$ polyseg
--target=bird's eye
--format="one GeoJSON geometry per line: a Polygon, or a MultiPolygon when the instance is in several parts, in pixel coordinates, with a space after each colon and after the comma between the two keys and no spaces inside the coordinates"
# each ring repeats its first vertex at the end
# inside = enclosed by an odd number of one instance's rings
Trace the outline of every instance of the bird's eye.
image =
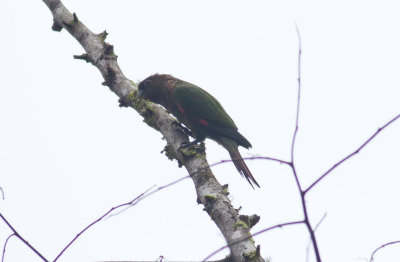
{"type": "Polygon", "coordinates": [[[138,89],[142,91],[151,84],[151,80],[150,79],[146,79],[142,81],[139,85],[138,89]]]}
{"type": "Polygon", "coordinates": [[[144,86],[146,87],[150,85],[151,84],[151,80],[150,79],[146,79],[145,81],[144,79],[144,86]]]}

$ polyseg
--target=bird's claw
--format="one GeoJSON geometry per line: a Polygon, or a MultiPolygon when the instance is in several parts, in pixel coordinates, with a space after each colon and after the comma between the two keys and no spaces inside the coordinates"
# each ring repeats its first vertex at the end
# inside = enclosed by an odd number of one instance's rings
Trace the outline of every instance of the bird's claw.
{"type": "Polygon", "coordinates": [[[189,129],[185,127],[180,123],[178,121],[174,121],[171,123],[171,127],[177,128],[184,132],[187,136],[193,136],[193,134],[189,129]]]}
{"type": "Polygon", "coordinates": [[[178,151],[182,151],[181,150],[190,146],[191,146],[191,142],[183,141],[180,146],[179,145],[178,151]]]}
{"type": "Polygon", "coordinates": [[[193,145],[198,145],[196,144],[200,143],[204,141],[204,139],[200,139],[199,138],[195,139],[195,140],[191,142],[185,141],[183,141],[178,149],[178,151],[179,151],[185,148],[189,147],[193,145]]]}

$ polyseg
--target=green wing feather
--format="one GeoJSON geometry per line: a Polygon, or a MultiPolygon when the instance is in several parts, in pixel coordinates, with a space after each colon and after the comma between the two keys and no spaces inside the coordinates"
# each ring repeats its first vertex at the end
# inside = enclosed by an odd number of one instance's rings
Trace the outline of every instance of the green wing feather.
{"type": "Polygon", "coordinates": [[[183,81],[177,84],[174,89],[173,94],[175,100],[185,111],[185,113],[189,114],[192,118],[197,119],[203,119],[210,123],[214,124],[221,127],[229,128],[237,130],[237,128],[235,124],[228,114],[225,111],[222,106],[214,97],[204,90],[192,84],[183,81]]]}
{"type": "Polygon", "coordinates": [[[210,94],[201,88],[187,82],[181,81],[175,86],[173,93],[174,99],[185,112],[185,114],[190,116],[194,120],[205,120],[208,124],[207,128],[211,131],[222,136],[229,137],[236,141],[238,144],[247,148],[251,147],[251,145],[246,138],[245,138],[238,132],[238,128],[219,102],[210,94]]]}

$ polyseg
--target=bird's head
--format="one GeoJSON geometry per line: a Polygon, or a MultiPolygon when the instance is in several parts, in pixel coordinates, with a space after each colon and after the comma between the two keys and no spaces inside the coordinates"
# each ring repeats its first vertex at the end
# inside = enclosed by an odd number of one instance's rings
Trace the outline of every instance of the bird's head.
{"type": "Polygon", "coordinates": [[[163,87],[164,77],[166,75],[154,74],[145,79],[139,83],[138,90],[138,97],[140,98],[149,100],[156,103],[160,104],[162,91],[163,87]]]}

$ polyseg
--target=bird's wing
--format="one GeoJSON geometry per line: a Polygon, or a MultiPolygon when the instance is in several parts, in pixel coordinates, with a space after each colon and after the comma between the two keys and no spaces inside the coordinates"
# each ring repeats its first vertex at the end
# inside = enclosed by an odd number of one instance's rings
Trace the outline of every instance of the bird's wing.
{"type": "Polygon", "coordinates": [[[214,97],[204,90],[192,84],[183,81],[174,87],[173,96],[179,110],[187,117],[198,124],[206,127],[209,131],[222,136],[231,138],[239,144],[247,148],[251,147],[251,145],[247,139],[238,132],[238,128],[219,102],[214,97]]]}
{"type": "Polygon", "coordinates": [[[197,121],[204,121],[210,125],[217,126],[222,128],[238,130],[234,122],[226,112],[222,106],[214,97],[204,90],[192,84],[184,82],[177,85],[174,90],[173,96],[179,109],[180,106],[180,110],[183,110],[185,115],[197,121]]]}

